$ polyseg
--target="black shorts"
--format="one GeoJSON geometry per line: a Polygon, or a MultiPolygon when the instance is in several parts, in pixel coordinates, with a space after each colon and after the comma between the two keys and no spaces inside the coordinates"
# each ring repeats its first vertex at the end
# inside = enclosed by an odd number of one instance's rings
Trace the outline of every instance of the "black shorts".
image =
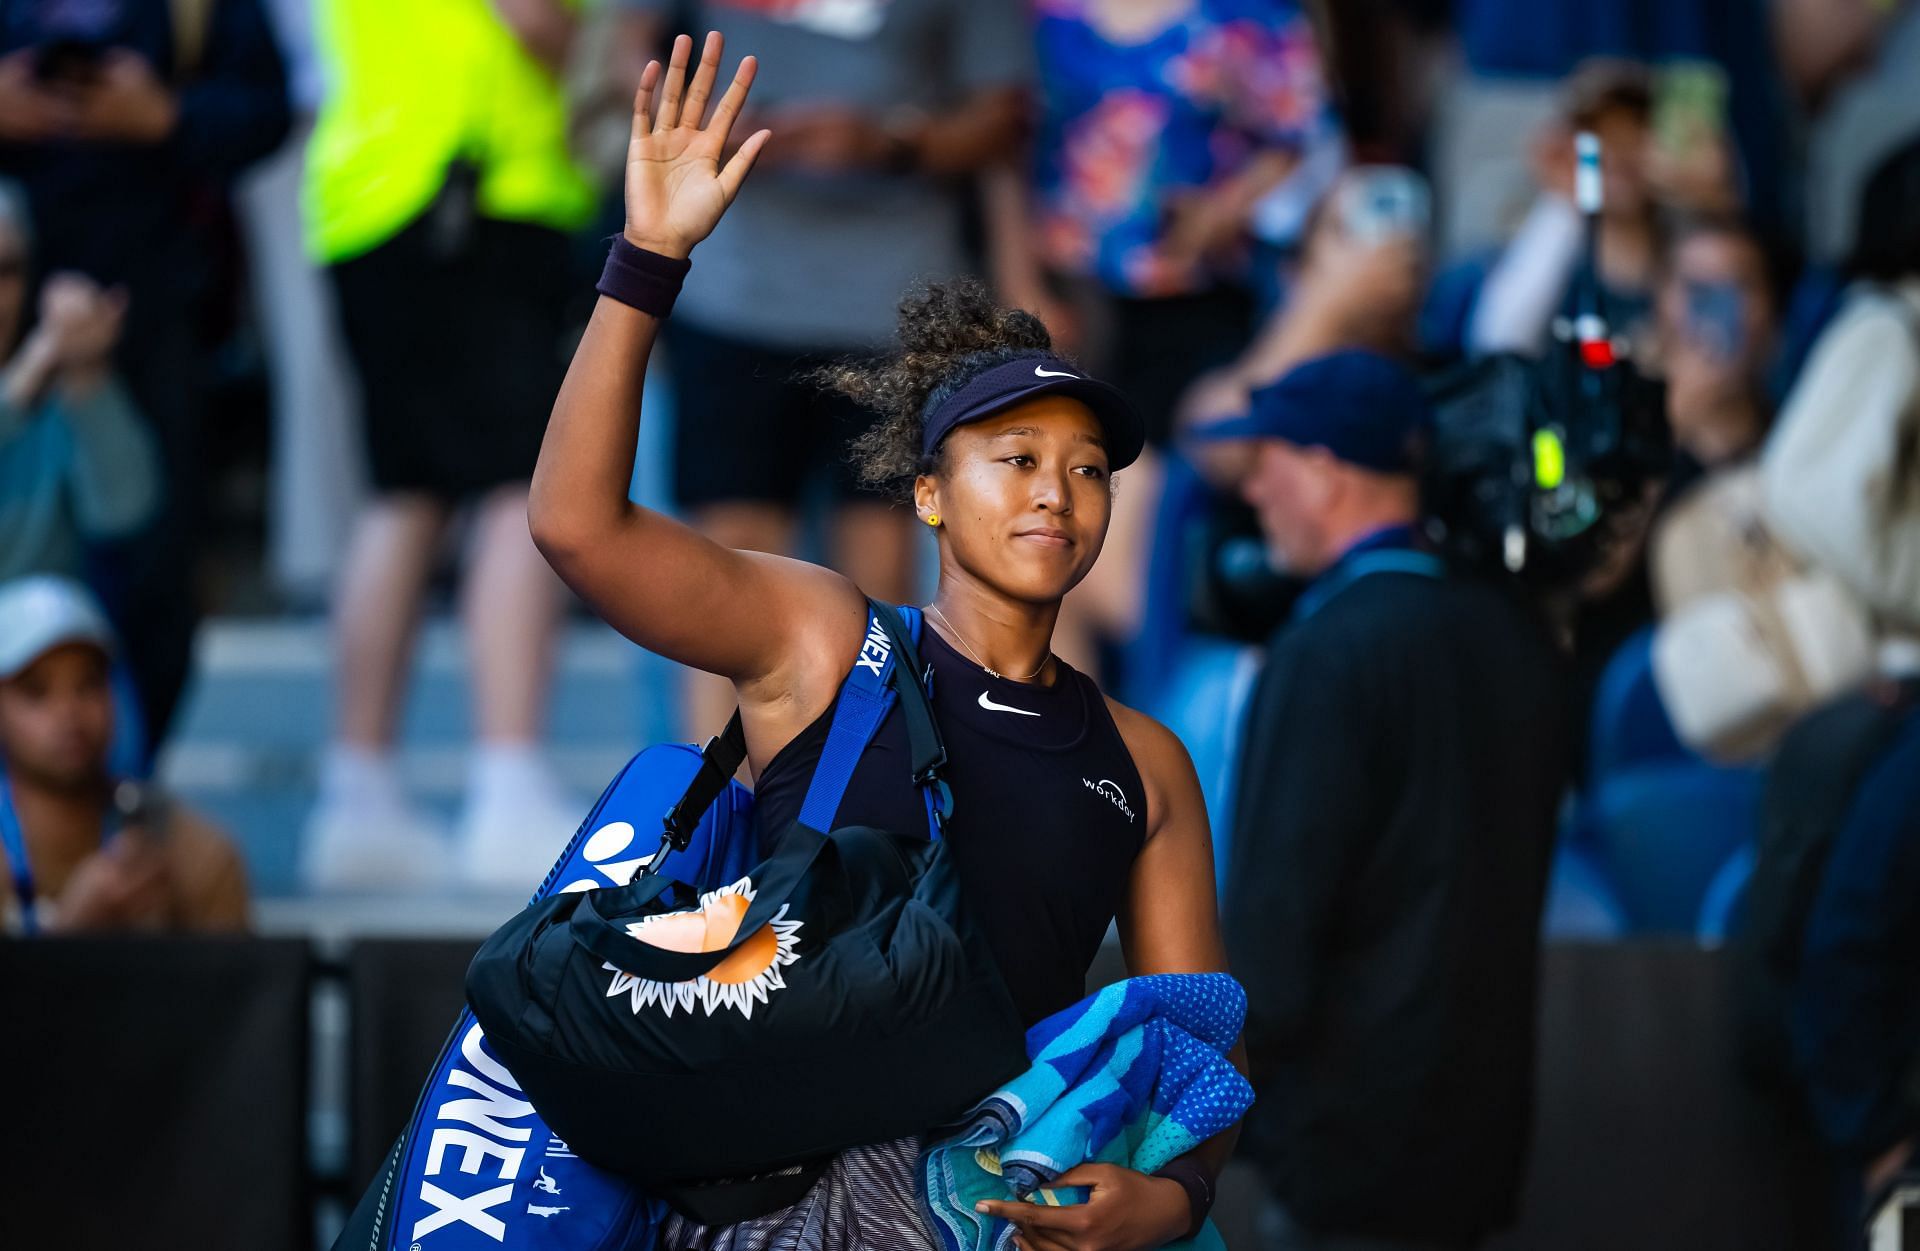
{"type": "Polygon", "coordinates": [[[676,502],[685,509],[730,502],[770,503],[790,507],[797,505],[808,482],[820,471],[828,474],[837,500],[881,498],[859,486],[849,455],[849,443],[878,420],[872,412],[808,380],[808,372],[849,355],[843,352],[784,349],[733,339],[676,320],[666,326],[666,344],[675,397],[674,479],[676,502]]]}
{"type": "Polygon", "coordinates": [[[372,484],[380,491],[421,491],[453,502],[505,484],[526,482],[532,473],[547,420],[566,367],[564,321],[571,271],[567,236],[543,227],[475,218],[463,244],[453,247],[435,232],[431,212],[371,252],[332,266],[345,342],[361,375],[365,438],[372,484]]]}

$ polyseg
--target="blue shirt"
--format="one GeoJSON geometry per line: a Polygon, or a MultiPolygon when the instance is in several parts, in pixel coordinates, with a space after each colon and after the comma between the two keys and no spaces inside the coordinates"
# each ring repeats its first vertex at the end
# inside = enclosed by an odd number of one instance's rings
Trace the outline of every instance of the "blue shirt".
{"type": "Polygon", "coordinates": [[[57,386],[33,408],[24,411],[0,400],[0,581],[35,572],[82,576],[85,543],[128,535],[146,522],[158,501],[159,477],[153,438],[118,385],[111,384],[76,401],[57,386]]]}

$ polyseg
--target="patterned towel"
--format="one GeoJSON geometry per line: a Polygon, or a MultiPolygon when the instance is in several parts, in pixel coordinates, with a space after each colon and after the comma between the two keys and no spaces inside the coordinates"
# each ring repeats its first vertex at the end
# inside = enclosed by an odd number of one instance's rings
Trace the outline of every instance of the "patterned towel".
{"type": "MultiPolygon", "coordinates": [[[[1246,1003],[1242,987],[1225,973],[1144,976],[1119,982],[1034,1026],[1027,1035],[1032,1067],[978,1105],[957,1131],[942,1137],[921,1159],[920,1192],[945,1251],[1004,1251],[1015,1231],[1008,1222],[973,1211],[981,1199],[1031,1198],[1035,1202],[1074,1201],[1043,1188],[1047,1182],[1083,1162],[1113,1163],[1150,1174],[1238,1121],[1253,1103],[1252,1087],[1225,1057],[1243,1026],[1246,1003]]],[[[1211,1224],[1182,1247],[1223,1248],[1211,1224]]]]}

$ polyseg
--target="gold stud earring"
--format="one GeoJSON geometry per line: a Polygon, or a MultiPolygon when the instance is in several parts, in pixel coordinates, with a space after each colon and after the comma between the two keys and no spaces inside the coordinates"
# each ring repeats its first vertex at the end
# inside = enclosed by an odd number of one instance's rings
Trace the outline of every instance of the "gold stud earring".
{"type": "Polygon", "coordinates": [[[938,527],[940,523],[940,516],[936,513],[932,513],[925,518],[926,524],[931,527],[938,527]]]}

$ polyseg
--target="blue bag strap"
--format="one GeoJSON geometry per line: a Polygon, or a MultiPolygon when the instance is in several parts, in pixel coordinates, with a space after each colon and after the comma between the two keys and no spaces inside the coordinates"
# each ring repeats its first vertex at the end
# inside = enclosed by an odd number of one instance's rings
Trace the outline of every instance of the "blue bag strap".
{"type": "Polygon", "coordinates": [[[1294,620],[1304,620],[1317,612],[1341,592],[1363,577],[1377,573],[1399,573],[1438,579],[1446,576],[1446,566],[1441,558],[1429,552],[1405,548],[1380,548],[1359,553],[1342,562],[1336,571],[1322,581],[1316,583],[1300,596],[1293,613],[1294,620]]]}
{"type": "Polygon", "coordinates": [[[27,856],[24,834],[12,801],[11,789],[4,772],[0,772],[0,844],[4,844],[13,886],[20,907],[24,932],[30,936],[38,931],[37,891],[27,856]]]}
{"type": "MultiPolygon", "coordinates": [[[[899,695],[896,682],[917,692],[916,705],[927,703],[916,648],[922,632],[922,614],[913,607],[892,607],[869,599],[866,637],[841,689],[829,733],[800,812],[800,823],[818,831],[830,830],[856,766],[899,695]],[[909,665],[908,673],[895,673],[903,652],[909,665]]],[[[927,810],[931,837],[938,838],[952,807],[951,794],[939,773],[945,755],[921,768],[917,760],[915,782],[920,785],[927,810]]],[[[932,725],[929,705],[923,715],[912,720],[932,725]]]]}

